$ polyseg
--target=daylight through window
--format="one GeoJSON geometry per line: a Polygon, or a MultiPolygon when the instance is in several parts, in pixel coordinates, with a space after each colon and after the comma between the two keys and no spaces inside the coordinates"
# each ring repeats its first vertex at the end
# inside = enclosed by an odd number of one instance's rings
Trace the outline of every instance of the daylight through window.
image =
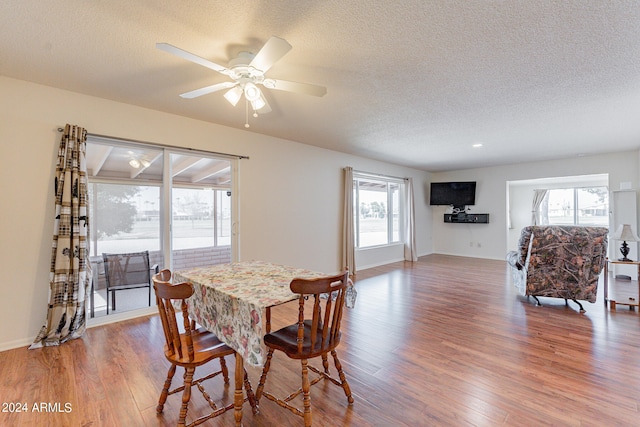
{"type": "MultiPolygon", "coordinates": [[[[150,265],[177,270],[200,266],[232,262],[232,159],[201,152],[95,137],[89,137],[87,144],[87,167],[89,176],[90,236],[90,251],[94,282],[92,313],[98,315],[106,305],[102,253],[120,254],[145,251],[149,252],[150,265]]],[[[132,302],[136,299],[133,289],[120,305],[117,311],[125,310],[128,302],[132,309],[148,306],[148,297],[142,298],[140,304],[132,302]]]]}
{"type": "Polygon", "coordinates": [[[551,225],[571,225],[594,226],[602,226],[607,227],[609,222],[608,211],[609,200],[608,199],[609,193],[607,187],[602,186],[600,187],[566,188],[564,189],[550,189],[541,210],[544,216],[546,212],[547,219],[543,218],[543,223],[551,225]]]}
{"type": "Polygon", "coordinates": [[[375,176],[369,176],[364,174],[354,173],[354,220],[355,242],[356,248],[363,248],[393,244],[401,241],[402,214],[404,205],[402,198],[404,182],[400,179],[375,176]]]}

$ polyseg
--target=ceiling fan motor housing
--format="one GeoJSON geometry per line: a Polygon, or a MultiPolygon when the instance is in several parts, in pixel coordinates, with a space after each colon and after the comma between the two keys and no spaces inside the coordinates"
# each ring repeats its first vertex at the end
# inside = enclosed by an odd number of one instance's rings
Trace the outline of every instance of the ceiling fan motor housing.
{"type": "Polygon", "coordinates": [[[237,57],[229,62],[230,76],[234,80],[238,81],[241,85],[250,82],[257,84],[261,84],[264,80],[264,72],[250,65],[251,62],[255,56],[252,52],[240,52],[237,57]]]}

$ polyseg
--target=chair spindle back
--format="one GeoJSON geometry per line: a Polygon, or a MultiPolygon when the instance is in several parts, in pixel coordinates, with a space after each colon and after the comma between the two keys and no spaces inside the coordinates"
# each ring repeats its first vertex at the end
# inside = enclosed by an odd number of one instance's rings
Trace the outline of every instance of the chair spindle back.
{"type": "Polygon", "coordinates": [[[298,351],[302,352],[305,335],[305,301],[310,298],[313,302],[310,334],[309,338],[311,345],[311,349],[321,349],[334,348],[338,345],[340,337],[340,326],[342,318],[348,275],[348,270],[338,275],[316,279],[294,279],[290,285],[291,291],[300,295],[299,300],[298,333],[297,339],[298,351]]]}
{"type": "Polygon", "coordinates": [[[178,284],[172,284],[169,282],[171,275],[170,270],[164,270],[153,276],[154,287],[156,294],[156,298],[160,316],[166,340],[167,350],[170,355],[178,354],[179,359],[185,358],[189,361],[194,361],[194,351],[192,335],[193,323],[190,318],[188,312],[188,307],[186,301],[194,292],[193,285],[186,282],[178,284]],[[180,301],[180,311],[182,312],[185,343],[181,338],[177,322],[173,301],[180,301]]]}

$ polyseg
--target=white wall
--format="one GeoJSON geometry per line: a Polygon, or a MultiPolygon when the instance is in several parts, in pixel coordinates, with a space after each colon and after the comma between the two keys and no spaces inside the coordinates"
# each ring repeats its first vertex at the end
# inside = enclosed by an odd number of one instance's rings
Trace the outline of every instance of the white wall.
{"type": "Polygon", "coordinates": [[[548,161],[524,163],[486,168],[479,168],[431,174],[433,181],[477,181],[476,205],[471,207],[472,213],[491,213],[490,224],[444,224],[443,219],[444,207],[433,207],[432,237],[433,252],[447,254],[494,259],[504,259],[506,252],[515,247],[508,247],[507,212],[507,185],[508,181],[596,174],[609,174],[610,189],[618,189],[621,182],[632,182],[633,188],[638,189],[638,177],[639,152],[633,151],[548,161]]]}
{"type": "Polygon", "coordinates": [[[91,133],[220,152],[247,155],[250,159],[240,161],[240,259],[261,259],[334,273],[341,268],[342,168],[348,165],[363,171],[413,178],[416,191],[416,221],[418,254],[431,253],[430,223],[432,214],[425,202],[424,187],[431,177],[428,173],[240,130],[26,82],[0,76],[0,147],[2,191],[0,266],[3,276],[0,286],[0,299],[3,305],[0,316],[0,350],[29,344],[45,321],[48,292],[50,252],[54,210],[52,194],[54,167],[60,135],[56,129],[68,123],[84,127],[91,133]]]}

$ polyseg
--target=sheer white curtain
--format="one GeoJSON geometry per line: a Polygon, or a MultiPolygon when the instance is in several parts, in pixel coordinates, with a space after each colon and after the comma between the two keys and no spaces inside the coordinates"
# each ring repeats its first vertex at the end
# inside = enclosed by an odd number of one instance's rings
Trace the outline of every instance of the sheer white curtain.
{"type": "Polygon", "coordinates": [[[416,249],[415,226],[415,211],[413,191],[413,185],[412,178],[407,178],[404,185],[405,191],[405,200],[406,200],[404,236],[404,260],[414,262],[418,260],[416,249]]]}
{"type": "Polygon", "coordinates": [[[354,215],[353,208],[353,167],[344,167],[344,189],[343,234],[342,267],[346,267],[352,276],[356,274],[355,255],[354,230],[354,224],[353,219],[354,215]]]}
{"type": "Polygon", "coordinates": [[[547,189],[534,189],[534,194],[532,208],[532,220],[531,225],[541,225],[541,213],[540,208],[544,200],[547,195],[548,191],[547,189]]]}

